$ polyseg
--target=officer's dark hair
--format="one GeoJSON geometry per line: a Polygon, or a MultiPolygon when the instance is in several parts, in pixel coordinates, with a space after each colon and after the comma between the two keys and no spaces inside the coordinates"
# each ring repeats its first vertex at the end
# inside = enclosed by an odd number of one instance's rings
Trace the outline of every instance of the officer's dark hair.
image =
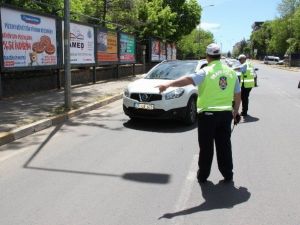
{"type": "Polygon", "coordinates": [[[221,59],[221,55],[212,55],[206,54],[212,59],[217,60],[221,59]]]}

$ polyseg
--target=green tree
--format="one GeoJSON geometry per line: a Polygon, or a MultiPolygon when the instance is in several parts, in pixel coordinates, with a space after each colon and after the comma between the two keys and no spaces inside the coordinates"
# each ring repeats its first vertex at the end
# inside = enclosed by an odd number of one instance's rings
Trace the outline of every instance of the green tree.
{"type": "Polygon", "coordinates": [[[289,19],[277,19],[270,22],[271,33],[269,43],[268,41],[267,52],[268,54],[283,55],[284,55],[289,45],[287,41],[290,37],[289,26],[287,26],[288,22],[289,19]]]}
{"type": "Polygon", "coordinates": [[[281,16],[284,17],[289,16],[295,13],[296,9],[299,8],[300,4],[300,0],[282,0],[282,2],[278,5],[277,9],[281,16]]]}
{"type": "Polygon", "coordinates": [[[179,41],[177,46],[178,48],[178,55],[183,59],[191,58],[195,59],[204,58],[206,54],[205,52],[206,48],[206,46],[214,41],[213,38],[213,34],[210,32],[205,31],[201,29],[194,29],[190,34],[185,36],[179,41]]]}
{"type": "Polygon", "coordinates": [[[290,19],[290,26],[292,30],[292,34],[290,38],[287,41],[289,46],[286,52],[287,54],[300,52],[300,28],[299,23],[300,25],[300,7],[298,7],[298,8],[290,19]]]}
{"type": "Polygon", "coordinates": [[[175,41],[179,40],[184,36],[190,34],[200,22],[201,13],[202,9],[201,8],[196,0],[164,0],[164,4],[170,6],[172,12],[176,13],[175,21],[172,22],[175,24],[176,29],[175,33],[168,39],[175,41]]]}
{"type": "Polygon", "coordinates": [[[252,43],[252,48],[258,50],[257,55],[259,57],[261,57],[267,54],[267,51],[272,32],[271,31],[271,21],[268,21],[264,23],[261,28],[253,32],[252,33],[250,39],[252,43]]]}
{"type": "Polygon", "coordinates": [[[176,13],[172,12],[170,6],[164,6],[163,0],[154,0],[147,2],[143,3],[139,2],[138,17],[138,23],[135,27],[136,33],[141,39],[153,36],[154,37],[158,37],[164,40],[168,39],[176,32],[176,27],[173,22],[176,17],[176,13]]]}

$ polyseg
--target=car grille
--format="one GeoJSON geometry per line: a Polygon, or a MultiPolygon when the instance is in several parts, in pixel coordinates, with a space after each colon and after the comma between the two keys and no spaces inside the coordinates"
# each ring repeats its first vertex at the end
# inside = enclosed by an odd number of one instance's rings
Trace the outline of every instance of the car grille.
{"type": "Polygon", "coordinates": [[[132,99],[134,99],[140,102],[149,102],[162,100],[162,95],[158,94],[154,94],[140,93],[132,93],[130,97],[132,99]]]}

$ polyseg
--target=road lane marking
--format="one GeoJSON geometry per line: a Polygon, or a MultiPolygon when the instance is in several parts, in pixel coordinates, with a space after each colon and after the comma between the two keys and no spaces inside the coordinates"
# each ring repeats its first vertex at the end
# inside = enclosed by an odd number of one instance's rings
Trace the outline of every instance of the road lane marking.
{"type": "MultiPolygon", "coordinates": [[[[194,155],[194,156],[190,167],[185,181],[181,189],[181,193],[180,193],[179,197],[175,206],[175,212],[177,212],[187,208],[188,203],[187,205],[189,198],[190,200],[191,193],[196,180],[196,175],[198,167],[198,154],[194,155]]],[[[182,225],[184,221],[184,216],[177,216],[179,217],[174,217],[171,224],[176,225],[182,225]]]]}

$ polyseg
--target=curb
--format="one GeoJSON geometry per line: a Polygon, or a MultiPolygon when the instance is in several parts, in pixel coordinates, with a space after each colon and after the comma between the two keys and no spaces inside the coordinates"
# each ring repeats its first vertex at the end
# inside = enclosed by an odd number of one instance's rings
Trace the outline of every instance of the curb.
{"type": "Polygon", "coordinates": [[[111,103],[118,100],[122,98],[122,94],[118,94],[111,97],[106,98],[100,101],[88,104],[77,109],[55,116],[51,117],[47,119],[43,119],[27,125],[19,127],[8,132],[0,132],[0,146],[7,144],[16,140],[27,136],[37,132],[55,125],[61,124],[69,119],[101,107],[111,103]]]}

